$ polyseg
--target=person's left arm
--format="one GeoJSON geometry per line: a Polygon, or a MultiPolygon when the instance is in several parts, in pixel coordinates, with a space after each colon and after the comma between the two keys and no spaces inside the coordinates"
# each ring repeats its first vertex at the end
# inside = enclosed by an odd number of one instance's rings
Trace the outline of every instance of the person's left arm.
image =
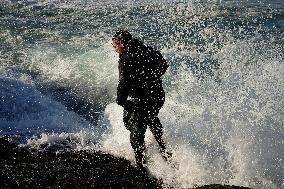
{"type": "Polygon", "coordinates": [[[119,80],[117,88],[117,97],[116,101],[118,105],[125,106],[129,92],[130,88],[129,83],[130,83],[129,76],[129,70],[127,68],[127,61],[123,60],[120,60],[119,65],[119,80]]]}

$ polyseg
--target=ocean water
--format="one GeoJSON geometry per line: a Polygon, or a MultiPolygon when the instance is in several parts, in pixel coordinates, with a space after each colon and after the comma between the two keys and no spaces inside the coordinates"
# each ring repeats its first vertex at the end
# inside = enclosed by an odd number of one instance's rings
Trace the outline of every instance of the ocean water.
{"type": "Polygon", "coordinates": [[[163,78],[166,95],[166,101],[159,115],[164,128],[166,142],[172,152],[176,168],[170,166],[162,160],[152,134],[147,130],[146,137],[148,166],[153,175],[163,179],[166,187],[184,188],[213,183],[237,185],[260,189],[284,188],[284,124],[284,4],[282,0],[265,1],[249,0],[238,1],[234,0],[203,1],[199,0],[177,1],[170,0],[164,1],[118,1],[110,0],[99,2],[94,1],[26,0],[1,0],[0,9],[0,134],[21,145],[40,150],[101,150],[129,160],[134,164],[134,156],[129,141],[129,132],[124,128],[122,120],[122,108],[115,104],[118,77],[117,62],[118,58],[111,46],[111,37],[115,31],[122,28],[127,29],[136,37],[160,50],[171,66],[163,78]]]}

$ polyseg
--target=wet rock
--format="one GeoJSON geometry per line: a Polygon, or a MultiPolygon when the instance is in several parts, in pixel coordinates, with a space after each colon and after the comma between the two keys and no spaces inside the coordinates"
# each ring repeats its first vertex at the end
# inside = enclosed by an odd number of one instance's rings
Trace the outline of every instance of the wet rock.
{"type": "Polygon", "coordinates": [[[211,185],[207,185],[199,187],[193,188],[196,189],[248,189],[250,188],[239,186],[235,186],[223,185],[217,184],[213,184],[211,185]]]}
{"type": "Polygon", "coordinates": [[[5,139],[1,138],[0,141],[0,154],[1,152],[0,163],[1,177],[0,188],[82,188],[152,188],[161,188],[161,182],[154,178],[150,178],[142,174],[125,159],[115,157],[109,154],[105,154],[101,152],[73,151],[57,153],[31,152],[28,149],[20,148],[15,145],[11,144],[5,139]]]}
{"type": "MultiPolygon", "coordinates": [[[[162,188],[163,184],[161,180],[142,173],[134,167],[132,166],[130,162],[122,158],[115,157],[112,155],[101,152],[75,151],[62,152],[58,153],[48,152],[39,152],[29,151],[29,149],[21,148],[13,144],[10,144],[6,138],[0,138],[0,188],[81,188],[89,188],[108,189],[112,188],[123,189],[157,189],[162,188]]],[[[195,189],[246,189],[244,187],[217,185],[207,185],[209,186],[198,187],[195,189]]]]}

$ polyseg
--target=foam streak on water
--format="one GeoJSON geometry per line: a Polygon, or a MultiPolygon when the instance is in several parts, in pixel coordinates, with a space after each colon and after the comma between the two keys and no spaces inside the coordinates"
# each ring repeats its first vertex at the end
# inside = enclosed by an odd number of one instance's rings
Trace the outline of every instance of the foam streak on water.
{"type": "Polygon", "coordinates": [[[170,64],[170,68],[163,78],[166,92],[166,101],[159,115],[164,128],[166,142],[173,153],[173,167],[164,162],[158,151],[156,143],[151,133],[147,130],[146,137],[148,167],[154,175],[163,179],[166,187],[186,188],[204,184],[217,183],[247,186],[253,188],[280,188],[284,186],[283,182],[284,105],[284,6],[282,1],[188,1],[184,2],[168,1],[106,1],[102,2],[84,1],[63,2],[55,0],[40,1],[2,1],[0,8],[0,135],[7,135],[22,145],[39,150],[100,150],[128,159],[134,164],[134,155],[129,142],[129,133],[122,124],[122,108],[114,103],[118,76],[117,65],[118,56],[114,53],[111,44],[111,35],[119,28],[127,28],[137,37],[159,48],[170,64]]]}

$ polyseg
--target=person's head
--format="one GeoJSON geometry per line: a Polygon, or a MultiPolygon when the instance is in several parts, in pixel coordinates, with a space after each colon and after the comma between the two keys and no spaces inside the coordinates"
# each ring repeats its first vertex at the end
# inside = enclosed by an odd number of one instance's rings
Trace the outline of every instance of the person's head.
{"type": "Polygon", "coordinates": [[[128,31],[124,30],[120,30],[116,32],[112,38],[112,45],[115,49],[116,52],[120,54],[122,54],[125,50],[127,44],[132,38],[132,36],[128,31]]]}

